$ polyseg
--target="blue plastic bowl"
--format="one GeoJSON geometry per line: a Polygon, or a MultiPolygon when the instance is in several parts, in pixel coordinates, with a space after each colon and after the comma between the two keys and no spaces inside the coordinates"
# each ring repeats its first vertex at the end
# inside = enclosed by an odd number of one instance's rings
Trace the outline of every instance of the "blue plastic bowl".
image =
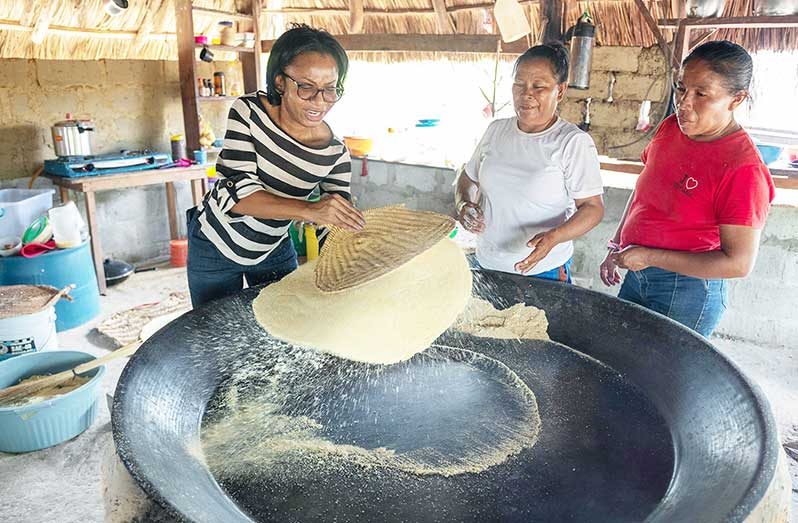
{"type": "Polygon", "coordinates": [[[756,144],[764,163],[767,165],[771,164],[779,158],[784,148],[780,146],[769,145],[763,144],[756,144]]]}
{"type": "MultiPolygon", "coordinates": [[[[34,451],[56,445],[79,435],[91,425],[96,417],[100,396],[99,385],[106,368],[101,367],[86,374],[92,377],[89,382],[69,393],[29,405],[18,407],[0,407],[0,451],[17,453],[34,451]]],[[[0,362],[0,388],[11,386],[23,379],[33,375],[51,374],[70,369],[77,365],[91,360],[95,357],[85,352],[57,350],[33,353],[19,356],[0,362]]]]}

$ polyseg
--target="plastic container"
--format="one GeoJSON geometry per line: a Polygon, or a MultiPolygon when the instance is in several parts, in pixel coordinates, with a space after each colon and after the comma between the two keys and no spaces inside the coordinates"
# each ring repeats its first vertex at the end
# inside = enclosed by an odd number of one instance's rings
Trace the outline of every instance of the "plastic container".
{"type": "MultiPolygon", "coordinates": [[[[66,394],[29,405],[17,407],[0,407],[0,451],[17,453],[33,451],[53,446],[77,436],[86,430],[96,418],[100,397],[100,384],[106,368],[101,367],[85,374],[91,378],[89,382],[66,394]]],[[[77,351],[53,351],[28,354],[0,362],[0,388],[10,386],[32,375],[52,374],[73,368],[77,365],[95,359],[91,354],[77,351]]]]}
{"type": "Polygon", "coordinates": [[[82,239],[83,234],[86,229],[86,225],[73,201],[69,201],[62,205],[54,207],[48,211],[48,214],[52,228],[53,238],[57,247],[63,249],[77,247],[82,243],[82,239]]]}
{"type": "Polygon", "coordinates": [[[204,165],[208,163],[208,158],[207,153],[204,149],[200,149],[193,152],[193,156],[196,163],[200,165],[204,165]]]}
{"type": "Polygon", "coordinates": [[[172,160],[176,162],[182,159],[187,158],[186,142],[185,137],[182,133],[178,134],[175,134],[170,137],[171,151],[172,160]]]}
{"type": "Polygon", "coordinates": [[[100,308],[99,293],[93,261],[88,241],[75,248],[51,251],[32,258],[24,258],[19,256],[0,258],[0,285],[28,284],[39,285],[50,285],[59,289],[71,284],[76,286],[70,293],[73,298],[72,302],[62,299],[55,305],[56,317],[56,328],[58,332],[82,325],[99,314],[100,308]]]}
{"type": "Polygon", "coordinates": [[[221,71],[213,72],[213,76],[214,96],[226,96],[227,94],[226,86],[225,81],[225,74],[221,71]]]}
{"type": "Polygon", "coordinates": [[[237,43],[236,40],[237,33],[233,26],[233,22],[229,21],[219,21],[220,31],[220,44],[227,46],[236,46],[237,43]]]}
{"type": "Polygon", "coordinates": [[[19,355],[47,350],[53,350],[58,348],[58,344],[55,324],[56,318],[55,308],[51,306],[34,313],[0,319],[0,361],[19,355]]]}
{"type": "Polygon", "coordinates": [[[771,145],[765,144],[756,144],[756,146],[759,151],[763,161],[767,166],[779,159],[783,150],[782,146],[771,145]]]}
{"type": "Polygon", "coordinates": [[[371,138],[350,136],[344,136],[344,143],[349,150],[351,155],[355,157],[363,157],[368,155],[371,151],[373,146],[373,142],[371,138]]]}
{"type": "Polygon", "coordinates": [[[187,239],[170,240],[170,264],[174,267],[185,267],[187,263],[188,245],[187,239]]]}
{"type": "Polygon", "coordinates": [[[25,230],[22,236],[22,244],[25,245],[33,243],[38,244],[46,243],[51,239],[53,234],[52,229],[48,215],[45,212],[45,214],[36,218],[25,230]]]}
{"type": "Polygon", "coordinates": [[[0,257],[14,256],[19,252],[22,246],[21,239],[19,236],[8,236],[4,237],[0,237],[0,257]]]}
{"type": "Polygon", "coordinates": [[[22,236],[26,228],[37,218],[45,214],[53,205],[54,189],[15,189],[0,189],[0,236],[22,236]]]}

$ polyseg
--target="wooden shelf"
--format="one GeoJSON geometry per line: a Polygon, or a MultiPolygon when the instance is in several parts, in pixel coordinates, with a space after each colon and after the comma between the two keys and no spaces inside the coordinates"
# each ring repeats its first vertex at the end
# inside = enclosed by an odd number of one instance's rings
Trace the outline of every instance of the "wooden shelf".
{"type": "Polygon", "coordinates": [[[198,96],[197,99],[200,102],[213,102],[234,101],[239,97],[233,96],[209,96],[211,97],[198,96]]]}
{"type": "MultiPolygon", "coordinates": [[[[250,0],[250,5],[246,13],[240,13],[196,6],[192,5],[194,0],[171,0],[175,14],[179,75],[184,128],[187,150],[192,151],[201,149],[199,121],[201,106],[213,103],[231,103],[238,97],[230,96],[198,96],[197,80],[200,75],[200,68],[197,50],[206,47],[215,53],[236,53],[242,76],[242,92],[254,92],[262,89],[264,77],[261,73],[262,52],[260,43],[263,0],[250,0]],[[205,44],[197,44],[195,40],[195,25],[194,20],[198,17],[209,19],[239,21],[252,26],[250,32],[254,33],[255,46],[251,47],[205,44]]],[[[266,20],[267,28],[270,23],[266,20]]]]}
{"type": "Polygon", "coordinates": [[[252,21],[254,16],[246,14],[230,12],[206,8],[192,6],[192,13],[210,16],[222,20],[231,20],[252,21]]]}
{"type": "Polygon", "coordinates": [[[254,47],[250,48],[245,47],[241,46],[229,46],[213,44],[199,44],[195,43],[195,47],[199,49],[206,47],[212,51],[229,52],[250,53],[254,53],[255,51],[254,47]]]}

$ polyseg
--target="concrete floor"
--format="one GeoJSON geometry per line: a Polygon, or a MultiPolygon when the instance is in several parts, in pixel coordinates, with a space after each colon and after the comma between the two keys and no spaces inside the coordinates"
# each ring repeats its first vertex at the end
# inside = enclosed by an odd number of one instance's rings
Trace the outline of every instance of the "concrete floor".
{"type": "MultiPolygon", "coordinates": [[[[101,459],[112,440],[110,430],[110,414],[104,404],[94,424],[79,437],[52,448],[23,455],[0,454],[0,520],[10,523],[41,521],[64,523],[91,523],[104,521],[105,513],[100,474],[101,459]]],[[[798,348],[763,347],[737,340],[713,339],[714,344],[741,367],[762,388],[769,399],[784,442],[798,440],[798,348]]],[[[160,267],[154,271],[135,274],[124,283],[108,289],[107,295],[101,298],[102,315],[88,324],[59,334],[60,348],[78,349],[100,356],[113,347],[109,340],[93,330],[96,323],[109,315],[136,305],[163,300],[173,291],[186,290],[185,270],[160,267]]],[[[798,461],[789,460],[793,484],[791,522],[798,523],[798,461]]],[[[103,385],[104,392],[112,392],[125,361],[109,363],[103,385]]]]}

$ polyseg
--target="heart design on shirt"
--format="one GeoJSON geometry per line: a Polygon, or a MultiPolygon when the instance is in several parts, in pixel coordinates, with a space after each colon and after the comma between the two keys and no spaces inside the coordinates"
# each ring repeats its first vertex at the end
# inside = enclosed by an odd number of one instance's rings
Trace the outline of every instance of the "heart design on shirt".
{"type": "Polygon", "coordinates": [[[698,182],[695,178],[691,177],[688,177],[685,181],[685,186],[684,184],[685,189],[690,190],[694,189],[698,186],[698,182]]]}

